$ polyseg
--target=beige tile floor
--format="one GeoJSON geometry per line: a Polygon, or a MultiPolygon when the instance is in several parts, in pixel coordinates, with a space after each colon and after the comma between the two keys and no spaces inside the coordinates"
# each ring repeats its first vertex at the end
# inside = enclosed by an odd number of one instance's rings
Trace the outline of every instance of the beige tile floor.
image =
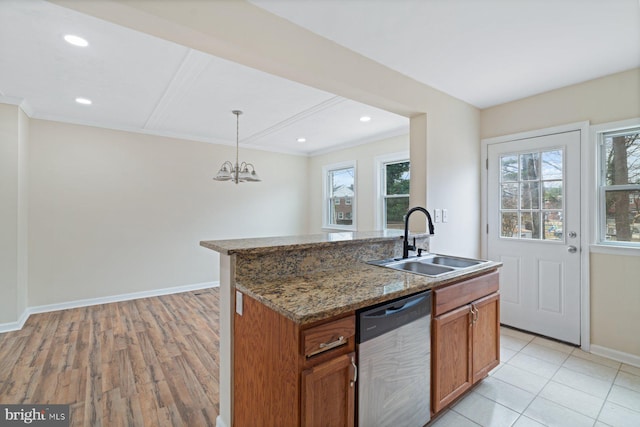
{"type": "Polygon", "coordinates": [[[640,368],[628,365],[587,353],[578,348],[507,328],[501,328],[501,364],[473,390],[432,423],[429,427],[500,427],[504,426],[525,427],[553,426],[564,427],[628,427],[640,427],[640,368]]]}

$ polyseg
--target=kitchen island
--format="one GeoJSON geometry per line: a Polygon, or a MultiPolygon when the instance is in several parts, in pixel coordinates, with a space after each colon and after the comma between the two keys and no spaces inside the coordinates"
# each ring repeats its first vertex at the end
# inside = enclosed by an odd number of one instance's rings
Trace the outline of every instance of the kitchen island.
{"type": "MultiPolygon", "coordinates": [[[[284,426],[313,424],[314,399],[307,394],[318,391],[314,383],[316,377],[322,378],[322,369],[332,369],[335,376],[329,382],[355,376],[355,311],[396,298],[447,285],[490,276],[501,264],[490,262],[433,278],[370,265],[367,261],[401,256],[403,239],[401,232],[329,233],[306,236],[207,241],[200,245],[220,253],[220,413],[217,426],[237,426],[275,423],[284,426]],[[326,352],[314,350],[314,346],[326,344],[334,335],[342,340],[326,352]]],[[[353,413],[353,396],[349,397],[349,390],[341,390],[346,396],[334,396],[346,405],[336,416],[353,413]]],[[[428,250],[428,235],[416,235],[418,246],[428,250]]],[[[327,396],[318,396],[326,404],[327,396]]]]}

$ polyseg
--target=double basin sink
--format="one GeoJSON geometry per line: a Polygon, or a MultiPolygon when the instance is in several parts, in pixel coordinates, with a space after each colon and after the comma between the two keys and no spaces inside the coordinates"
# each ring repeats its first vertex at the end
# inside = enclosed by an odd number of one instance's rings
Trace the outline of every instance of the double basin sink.
{"type": "Polygon", "coordinates": [[[456,271],[458,271],[473,267],[489,262],[485,260],[472,259],[436,254],[428,254],[420,256],[416,256],[405,258],[394,258],[381,260],[369,261],[368,264],[376,265],[393,269],[431,277],[435,277],[456,271]]]}

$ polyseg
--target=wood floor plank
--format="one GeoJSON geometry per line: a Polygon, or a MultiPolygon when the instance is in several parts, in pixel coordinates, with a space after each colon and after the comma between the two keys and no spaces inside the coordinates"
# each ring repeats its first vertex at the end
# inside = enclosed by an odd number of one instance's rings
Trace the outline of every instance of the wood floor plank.
{"type": "Polygon", "coordinates": [[[219,310],[218,288],[32,315],[21,330],[0,334],[0,404],[21,403],[25,404],[54,403],[70,404],[71,426],[181,427],[214,426],[219,406],[219,341],[218,334],[219,310]]]}

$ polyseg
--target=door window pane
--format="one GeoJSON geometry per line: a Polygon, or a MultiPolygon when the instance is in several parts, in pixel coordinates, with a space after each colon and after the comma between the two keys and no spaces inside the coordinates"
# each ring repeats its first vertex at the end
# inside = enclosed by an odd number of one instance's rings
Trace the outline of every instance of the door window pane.
{"type": "Polygon", "coordinates": [[[561,211],[547,211],[543,213],[544,225],[544,240],[563,240],[563,220],[561,211]]]}
{"type": "Polygon", "coordinates": [[[501,156],[501,182],[513,182],[518,180],[518,170],[519,172],[518,163],[518,156],[516,155],[501,156]]]}
{"type": "Polygon", "coordinates": [[[562,209],[563,205],[563,200],[562,181],[547,181],[543,183],[543,193],[544,209],[562,209]]]}
{"type": "Polygon", "coordinates": [[[500,189],[501,199],[500,203],[501,217],[501,236],[510,238],[548,240],[563,240],[563,181],[564,177],[563,166],[563,149],[553,149],[547,151],[507,154],[500,157],[501,177],[500,189]]]}
{"type": "Polygon", "coordinates": [[[540,182],[522,182],[521,185],[521,204],[520,208],[529,210],[534,209],[540,209],[539,200],[539,194],[540,190],[539,186],[540,182]]]}
{"type": "Polygon", "coordinates": [[[542,180],[563,180],[563,158],[561,149],[552,151],[543,152],[541,157],[542,159],[542,180]]]}
{"type": "Polygon", "coordinates": [[[529,180],[535,180],[539,179],[539,153],[527,153],[520,155],[520,172],[522,181],[529,180]]]}
{"type": "Polygon", "coordinates": [[[518,229],[518,214],[515,212],[503,212],[501,215],[501,237],[518,237],[517,231],[518,229]]]}
{"type": "Polygon", "coordinates": [[[522,212],[520,219],[520,238],[525,239],[540,239],[540,221],[539,212],[522,212]]]}
{"type": "Polygon", "coordinates": [[[518,183],[508,183],[506,184],[502,184],[501,201],[501,209],[518,209],[518,183]]]}

